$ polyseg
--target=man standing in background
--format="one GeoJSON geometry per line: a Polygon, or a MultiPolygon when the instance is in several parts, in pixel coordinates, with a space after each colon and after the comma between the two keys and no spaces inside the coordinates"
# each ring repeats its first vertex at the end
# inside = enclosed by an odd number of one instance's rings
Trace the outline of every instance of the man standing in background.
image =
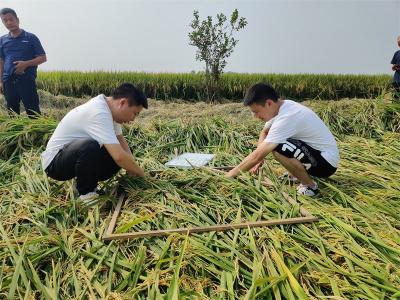
{"type": "MultiPolygon", "coordinates": [[[[394,89],[394,97],[395,99],[399,99],[400,97],[400,50],[396,51],[391,61],[392,66],[392,70],[395,71],[393,78],[392,84],[394,89]]],[[[397,41],[398,46],[400,47],[400,36],[398,36],[397,41]]]]}
{"type": "Polygon", "coordinates": [[[22,99],[27,115],[31,118],[40,113],[39,104],[39,99],[36,88],[36,84],[37,66],[47,60],[45,52],[38,38],[33,34],[25,31],[19,27],[19,20],[15,11],[9,8],[4,8],[0,10],[0,17],[4,25],[10,32],[0,38],[0,92],[4,94],[7,104],[9,110],[18,114],[20,113],[20,102],[22,99]]]}

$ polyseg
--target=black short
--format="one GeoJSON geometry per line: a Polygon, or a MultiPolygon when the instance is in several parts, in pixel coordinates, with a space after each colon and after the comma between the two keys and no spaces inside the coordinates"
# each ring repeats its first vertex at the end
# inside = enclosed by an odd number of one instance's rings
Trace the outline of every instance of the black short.
{"type": "Polygon", "coordinates": [[[293,139],[289,139],[284,143],[280,144],[273,150],[289,158],[295,158],[299,160],[304,166],[307,171],[307,173],[313,176],[324,178],[326,178],[334,174],[337,168],[334,167],[321,156],[321,152],[311,147],[307,144],[302,141],[293,139]]]}

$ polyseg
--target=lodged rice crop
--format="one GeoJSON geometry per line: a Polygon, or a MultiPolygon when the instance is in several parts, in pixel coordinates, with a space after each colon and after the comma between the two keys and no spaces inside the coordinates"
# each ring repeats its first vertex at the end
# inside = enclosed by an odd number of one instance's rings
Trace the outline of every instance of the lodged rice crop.
{"type": "Polygon", "coordinates": [[[165,168],[163,164],[176,153],[191,152],[216,153],[213,166],[235,165],[254,148],[261,124],[250,119],[237,118],[226,115],[188,119],[141,119],[138,124],[127,126],[124,130],[134,154],[149,174],[141,179],[120,175],[100,186],[107,192],[97,207],[85,211],[76,205],[73,182],[58,182],[48,179],[41,170],[39,155],[56,124],[56,120],[46,117],[35,119],[1,117],[0,154],[0,299],[19,299],[396,299],[400,297],[400,186],[398,178],[400,170],[400,151],[399,110],[391,104],[376,100],[350,104],[346,102],[330,102],[308,103],[320,114],[333,130],[338,140],[342,159],[337,173],[329,179],[319,181],[321,195],[315,198],[297,197],[292,187],[276,179],[282,170],[273,160],[267,159],[260,176],[245,175],[240,179],[228,179],[208,169],[184,170],[165,168]],[[245,229],[221,233],[214,232],[184,236],[180,235],[106,243],[102,240],[116,202],[116,191],[123,191],[127,197],[116,227],[116,232],[219,224],[249,220],[254,221],[298,216],[299,206],[290,206],[283,200],[282,191],[287,192],[321,220],[313,224],[285,225],[267,228],[245,229]],[[276,183],[273,189],[262,185],[263,176],[267,176],[276,183]]]}

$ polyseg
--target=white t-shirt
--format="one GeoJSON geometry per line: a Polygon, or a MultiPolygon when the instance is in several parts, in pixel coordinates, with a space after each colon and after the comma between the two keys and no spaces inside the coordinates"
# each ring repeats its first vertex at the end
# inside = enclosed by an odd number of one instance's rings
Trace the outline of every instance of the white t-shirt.
{"type": "Polygon", "coordinates": [[[91,99],[86,103],[75,108],[68,112],[58,125],[48,143],[45,151],[41,154],[43,170],[45,170],[63,146],[75,140],[91,138],[95,140],[99,143],[100,147],[104,144],[120,144],[116,136],[122,134],[121,125],[113,121],[112,115],[107,103],[106,97],[102,94],[91,99]]]}
{"type": "Polygon", "coordinates": [[[321,156],[334,167],[337,167],[339,162],[339,151],[334,137],[328,128],[318,116],[310,109],[292,100],[284,100],[282,105],[280,106],[278,114],[272,119],[265,123],[265,128],[269,128],[268,135],[264,141],[267,142],[279,144],[283,143],[290,138],[302,141],[318,151],[321,151],[321,156]]]}

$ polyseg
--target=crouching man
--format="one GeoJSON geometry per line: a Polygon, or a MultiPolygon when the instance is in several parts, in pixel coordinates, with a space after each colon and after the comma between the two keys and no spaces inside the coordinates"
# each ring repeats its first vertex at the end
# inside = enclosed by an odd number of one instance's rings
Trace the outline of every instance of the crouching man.
{"type": "Polygon", "coordinates": [[[147,99],[143,93],[132,84],[124,83],[113,91],[112,95],[108,97],[102,94],[73,109],[61,120],[49,141],[45,150],[41,155],[43,168],[48,176],[59,181],[63,181],[75,178],[80,201],[88,202],[98,197],[96,190],[98,182],[111,178],[122,168],[126,170],[129,175],[136,176],[144,176],[144,171],[135,161],[127,143],[122,134],[121,124],[132,121],[139,115],[143,108],[148,108],[147,99]]]}
{"type": "Polygon", "coordinates": [[[299,195],[314,196],[318,193],[318,185],[310,176],[325,178],[335,173],[339,160],[339,152],[333,135],[320,118],[310,109],[300,104],[290,100],[280,100],[276,91],[269,84],[259,83],[249,89],[245,97],[244,104],[250,108],[254,116],[266,122],[264,128],[260,134],[257,149],[250,154],[237,166],[226,174],[227,177],[235,177],[242,171],[257,172],[266,156],[271,152],[277,161],[288,171],[285,175],[290,179],[300,181],[297,191],[299,195]]]}

